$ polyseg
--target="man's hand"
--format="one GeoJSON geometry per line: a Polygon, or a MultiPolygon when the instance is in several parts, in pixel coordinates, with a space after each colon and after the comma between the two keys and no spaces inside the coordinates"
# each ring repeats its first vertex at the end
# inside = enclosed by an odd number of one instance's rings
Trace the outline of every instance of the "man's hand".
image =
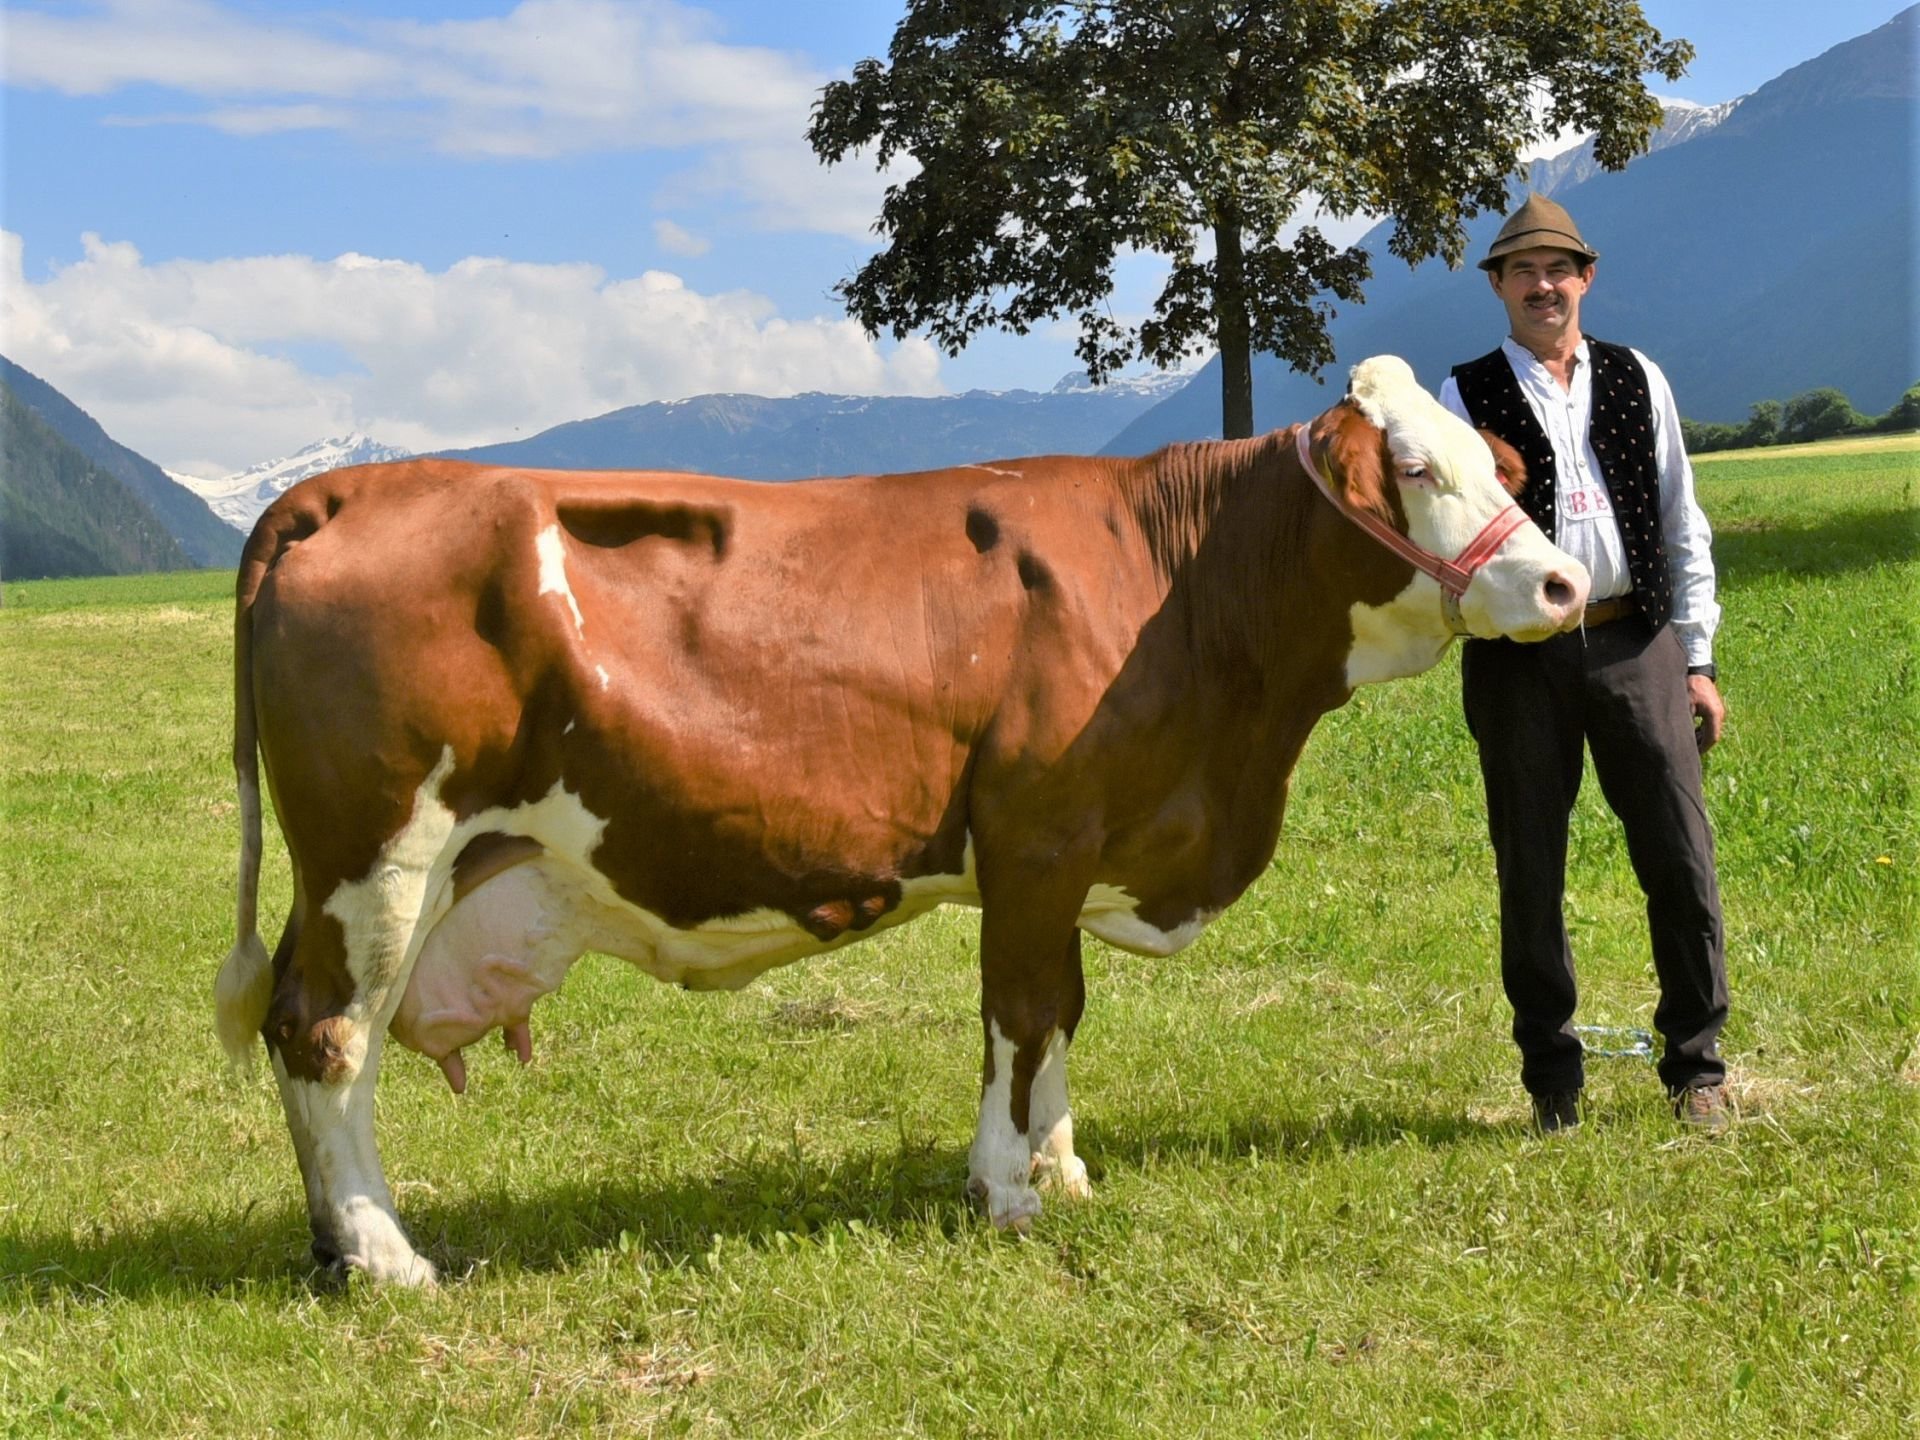
{"type": "Polygon", "coordinates": [[[1695,733],[1698,749],[1703,755],[1715,745],[1721,737],[1725,727],[1726,709],[1714,680],[1704,675],[1688,675],[1687,682],[1689,703],[1696,727],[1695,733]]]}

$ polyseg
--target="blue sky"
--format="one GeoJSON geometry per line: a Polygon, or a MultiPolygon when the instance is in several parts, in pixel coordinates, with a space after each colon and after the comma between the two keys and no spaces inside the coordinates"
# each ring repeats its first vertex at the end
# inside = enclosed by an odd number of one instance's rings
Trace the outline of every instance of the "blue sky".
{"type": "MultiPolygon", "coordinates": [[[[4,170],[0,172],[0,349],[71,396],[121,440],[171,468],[216,476],[356,427],[413,449],[499,440],[634,403],[709,391],[896,393],[1048,386],[1074,366],[1070,331],[981,339],[956,359],[920,342],[869,341],[844,316],[830,290],[867,255],[881,183],[864,164],[823,171],[800,136],[819,86],[887,47],[901,0],[716,0],[706,5],[655,0],[253,0],[5,0],[4,170]]],[[[1699,49],[1689,76],[1656,91],[1707,104],[1729,99],[1896,14],[1898,1],[1644,0],[1651,21],[1699,49]]],[[[1116,310],[1144,308],[1157,266],[1145,257],[1124,269],[1116,310]]]]}

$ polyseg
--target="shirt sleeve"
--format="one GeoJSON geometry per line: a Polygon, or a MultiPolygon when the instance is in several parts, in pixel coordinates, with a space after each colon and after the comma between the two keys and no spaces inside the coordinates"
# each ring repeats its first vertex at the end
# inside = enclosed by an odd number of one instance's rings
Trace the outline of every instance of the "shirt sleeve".
{"type": "Polygon", "coordinates": [[[1438,393],[1438,401],[1446,409],[1471,425],[1473,422],[1460,395],[1457,380],[1450,374],[1443,382],[1438,393]]]}
{"type": "Polygon", "coordinates": [[[1653,415],[1662,538],[1668,561],[1673,597],[1672,621],[1690,666],[1712,664],[1713,640],[1722,613],[1716,598],[1716,578],[1711,552],[1711,532],[1706,516],[1697,501],[1694,478],[1681,433],[1678,408],[1662,370],[1636,349],[1633,354],[1646,374],[1653,415]]]}

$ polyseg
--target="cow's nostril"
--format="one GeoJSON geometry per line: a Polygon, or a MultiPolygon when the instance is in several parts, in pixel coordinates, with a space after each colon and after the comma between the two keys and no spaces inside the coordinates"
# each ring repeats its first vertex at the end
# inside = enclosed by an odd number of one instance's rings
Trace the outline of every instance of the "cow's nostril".
{"type": "Polygon", "coordinates": [[[1548,577],[1544,586],[1545,599],[1551,604],[1557,606],[1568,606],[1573,602],[1576,593],[1574,587],[1558,575],[1548,577]]]}

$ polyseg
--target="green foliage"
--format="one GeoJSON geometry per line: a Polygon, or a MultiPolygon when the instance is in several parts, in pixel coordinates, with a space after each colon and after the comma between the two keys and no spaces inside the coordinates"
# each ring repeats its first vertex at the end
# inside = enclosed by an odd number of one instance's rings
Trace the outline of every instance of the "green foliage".
{"type": "Polygon", "coordinates": [[[115,477],[100,470],[70,446],[8,388],[0,384],[0,579],[20,579],[186,569],[191,561],[148,508],[115,477]]]}
{"type": "Polygon", "coordinates": [[[1868,423],[1840,390],[1829,386],[1806,392],[1788,401],[1783,409],[1779,426],[1779,437],[1782,443],[1799,443],[1831,438],[1865,429],[1868,423]]]}
{"type": "Polygon", "coordinates": [[[1631,0],[1546,0],[1520,7],[1500,0],[1311,0],[1283,5],[1224,0],[910,0],[886,60],[868,59],[822,92],[807,137],[828,164],[870,148],[880,165],[908,156],[918,169],[889,188],[876,228],[888,244],[838,288],[850,311],[871,333],[926,330],[951,354],[989,325],[1020,332],[1065,313],[1080,326],[1079,355],[1095,381],[1138,355],[1163,366],[1217,344],[1225,367],[1227,435],[1251,431],[1250,354],[1269,350],[1304,371],[1329,363],[1329,299],[1358,303],[1371,266],[1364,250],[1336,250],[1312,225],[1289,237],[1286,224],[1310,194],[1336,217],[1368,211],[1395,217],[1389,251],[1411,264],[1436,254],[1460,261],[1469,217],[1504,204],[1520,151],[1543,128],[1593,131],[1601,164],[1617,169],[1641,148],[1661,113],[1639,78],[1650,71],[1676,79],[1693,53],[1685,42],[1664,42],[1631,0]],[[1136,325],[1108,310],[1115,258],[1135,249],[1167,256],[1172,271],[1150,314],[1136,325]]]}
{"type": "Polygon", "coordinates": [[[1907,390],[1899,401],[1872,426],[1877,432],[1896,432],[1920,429],[1920,383],[1916,383],[1907,390]]]}
{"type": "MultiPolygon", "coordinates": [[[[535,1013],[536,1063],[475,1046],[468,1094],[452,1098],[430,1062],[389,1048],[380,1081],[379,1136],[404,1218],[449,1277],[435,1294],[323,1287],[305,1267],[305,1208],[273,1080],[229,1078],[210,1028],[210,978],[232,940],[234,796],[228,753],[231,606],[213,574],[9,585],[0,628],[0,1384],[0,1435],[205,1437],[890,1436],[1667,1436],[1711,1428],[1745,1440],[1878,1440],[1912,1433],[1914,1304],[1920,1300],[1920,1014],[1912,980],[1919,864],[1914,446],[1863,453],[1709,458],[1698,469],[1723,577],[1719,661],[1731,728],[1706,765],[1728,926],[1734,1013],[1725,1038],[1742,1122],[1719,1144],[1677,1134],[1644,1063],[1595,1062],[1589,1124],[1564,1142],[1529,1136],[1498,978],[1493,865],[1454,669],[1362,692],[1313,736],[1269,873],[1187,953],[1154,961],[1087,944],[1090,1006],[1071,1057],[1079,1149],[1095,1171],[1092,1202],[1050,1207],[1025,1243],[991,1231],[962,1198],[980,1052],[973,915],[952,911],[726,994],[689,994],[591,957],[535,1013]]],[[[1582,1022],[1646,1025],[1657,997],[1626,848],[1590,777],[1574,813],[1568,921],[1580,968],[1582,1022]]],[[[269,824],[262,915],[289,905],[287,865],[269,824]]]]}
{"type": "Polygon", "coordinates": [[[1829,386],[1806,392],[1785,403],[1767,399],[1753,405],[1748,421],[1741,426],[1681,419],[1683,439],[1690,456],[1722,450],[1757,448],[1775,444],[1802,443],[1864,433],[1896,433],[1920,429],[1920,384],[1915,384],[1885,414],[1875,419],[1859,414],[1842,391],[1829,386]]]}
{"type": "Polygon", "coordinates": [[[1752,406],[1748,420],[1740,426],[1711,422],[1681,421],[1683,439],[1689,454],[1701,454],[1719,450],[1754,448],[1774,444],[1778,438],[1782,407],[1776,400],[1763,400],[1752,406]]]}
{"type": "Polygon", "coordinates": [[[1695,421],[1683,418],[1680,423],[1684,445],[1689,455],[1696,455],[1739,447],[1743,444],[1741,428],[1724,423],[1695,421]]]}
{"type": "Polygon", "coordinates": [[[1734,444],[1743,448],[1751,448],[1773,444],[1777,441],[1781,420],[1781,405],[1775,400],[1763,400],[1752,406],[1748,420],[1738,433],[1734,444]]]}

